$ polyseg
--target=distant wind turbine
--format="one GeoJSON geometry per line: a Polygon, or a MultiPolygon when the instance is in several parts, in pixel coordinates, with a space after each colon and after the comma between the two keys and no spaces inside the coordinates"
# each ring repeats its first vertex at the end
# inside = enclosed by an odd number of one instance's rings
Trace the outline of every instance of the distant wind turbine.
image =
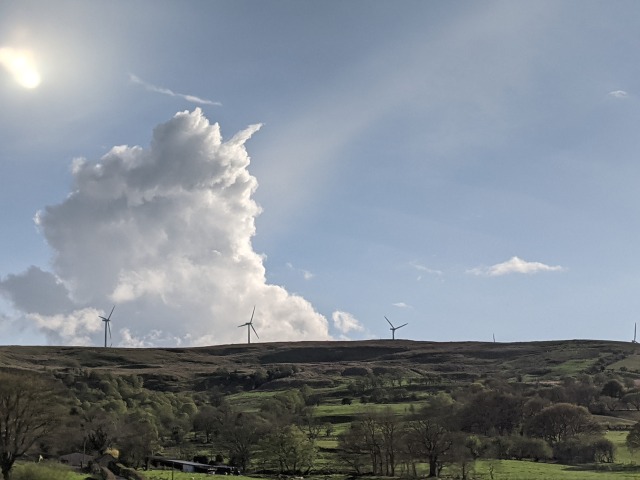
{"type": "Polygon", "coordinates": [[[246,326],[248,331],[248,344],[252,343],[251,342],[251,331],[252,329],[257,339],[259,337],[253,325],[253,320],[255,312],[255,306],[254,306],[250,321],[244,324],[238,326],[238,328],[240,328],[246,326]]]}
{"type": "Polygon", "coordinates": [[[395,327],[385,315],[384,317],[387,322],[388,322],[391,327],[390,329],[392,333],[392,340],[395,340],[395,331],[407,325],[408,323],[395,327]]]}
{"type": "Polygon", "coordinates": [[[105,331],[104,346],[106,349],[107,345],[107,334],[108,332],[109,340],[111,340],[110,319],[113,312],[115,308],[115,305],[114,305],[108,317],[99,316],[99,317],[105,324],[105,331]]]}
{"type": "Polygon", "coordinates": [[[632,342],[633,343],[637,343],[636,339],[637,327],[637,323],[638,322],[634,323],[634,336],[632,342]]]}

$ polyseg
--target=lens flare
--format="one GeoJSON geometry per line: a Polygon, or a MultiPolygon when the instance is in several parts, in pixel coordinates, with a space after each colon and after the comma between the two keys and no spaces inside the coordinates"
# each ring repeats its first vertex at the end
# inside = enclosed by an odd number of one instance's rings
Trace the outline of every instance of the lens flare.
{"type": "Polygon", "coordinates": [[[30,89],[36,88],[41,82],[41,77],[37,69],[31,53],[27,50],[19,50],[8,47],[2,47],[0,50],[0,63],[14,78],[18,84],[25,88],[30,89]]]}

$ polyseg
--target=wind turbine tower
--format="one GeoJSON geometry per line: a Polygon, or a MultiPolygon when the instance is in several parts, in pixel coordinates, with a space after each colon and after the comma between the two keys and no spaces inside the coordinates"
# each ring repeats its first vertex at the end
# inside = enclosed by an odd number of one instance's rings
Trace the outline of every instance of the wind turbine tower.
{"type": "Polygon", "coordinates": [[[387,322],[388,322],[391,327],[390,329],[392,333],[392,340],[395,340],[395,331],[407,325],[408,323],[395,327],[385,315],[384,317],[387,322]]]}
{"type": "Polygon", "coordinates": [[[107,333],[109,337],[109,341],[111,339],[110,320],[112,314],[115,308],[115,305],[114,305],[108,317],[99,316],[99,318],[105,323],[104,344],[105,349],[107,346],[107,333]]]}
{"type": "Polygon", "coordinates": [[[639,343],[636,340],[637,327],[637,323],[638,322],[634,323],[634,336],[632,342],[633,343],[639,343]]]}
{"type": "Polygon", "coordinates": [[[252,329],[257,339],[259,337],[253,325],[253,320],[255,312],[255,305],[249,322],[246,323],[238,326],[238,328],[240,328],[246,326],[248,331],[248,344],[252,343],[251,342],[251,331],[252,329]]]}

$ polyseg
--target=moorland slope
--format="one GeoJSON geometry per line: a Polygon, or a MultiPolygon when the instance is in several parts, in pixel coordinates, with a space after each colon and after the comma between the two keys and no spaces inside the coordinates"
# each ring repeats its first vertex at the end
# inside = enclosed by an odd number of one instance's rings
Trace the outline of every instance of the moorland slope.
{"type": "Polygon", "coordinates": [[[263,377],[262,388],[280,388],[302,384],[321,386],[331,377],[360,376],[365,372],[386,373],[408,377],[432,377],[440,380],[467,381],[498,375],[506,379],[517,378],[529,381],[551,381],[570,375],[608,371],[620,371],[631,375],[640,372],[640,345],[631,343],[593,340],[572,340],[506,343],[461,342],[433,342],[398,340],[370,340],[366,341],[336,341],[238,344],[188,348],[111,348],[43,346],[0,346],[0,367],[7,370],[22,370],[60,372],[87,369],[109,372],[118,375],[137,375],[144,378],[146,388],[174,391],[192,391],[206,388],[206,384],[223,375],[232,376],[238,381],[257,375],[263,377]],[[287,370],[287,375],[276,374],[287,370]]]}

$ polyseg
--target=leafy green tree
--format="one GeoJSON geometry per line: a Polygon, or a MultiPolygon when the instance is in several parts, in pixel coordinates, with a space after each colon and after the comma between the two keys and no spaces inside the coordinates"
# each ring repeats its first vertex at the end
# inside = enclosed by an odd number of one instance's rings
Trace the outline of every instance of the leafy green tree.
{"type": "Polygon", "coordinates": [[[209,443],[215,434],[219,433],[223,423],[224,419],[223,413],[216,408],[208,405],[206,405],[199,408],[193,420],[193,427],[196,432],[202,432],[205,436],[205,443],[209,443]]]}
{"type": "Polygon", "coordinates": [[[479,455],[479,439],[474,436],[468,436],[463,433],[455,433],[451,435],[452,446],[446,453],[446,459],[447,463],[451,464],[451,470],[455,471],[456,478],[463,480],[469,480],[472,476],[475,466],[475,462],[479,455]]]}
{"type": "Polygon", "coordinates": [[[103,453],[111,446],[115,439],[118,432],[118,418],[115,414],[104,411],[98,408],[94,408],[84,414],[81,423],[82,428],[86,433],[87,445],[87,450],[103,453]]]}
{"type": "Polygon", "coordinates": [[[220,437],[221,444],[226,451],[231,465],[238,467],[243,471],[247,470],[251,464],[257,449],[257,446],[267,429],[267,425],[263,419],[251,413],[236,413],[230,412],[226,418],[223,428],[223,433],[220,437]]]}
{"type": "Polygon", "coordinates": [[[120,458],[123,462],[136,468],[139,468],[144,463],[146,459],[157,451],[159,446],[158,437],[158,431],[153,419],[149,414],[142,412],[135,412],[128,415],[123,419],[120,436],[118,443],[119,449],[121,453],[120,458]]]}
{"type": "Polygon", "coordinates": [[[626,440],[626,445],[629,450],[633,453],[640,450],[640,421],[639,423],[634,424],[632,428],[627,435],[626,440]]]}
{"type": "Polygon", "coordinates": [[[620,399],[624,396],[625,392],[625,388],[622,382],[616,379],[611,379],[604,384],[601,391],[601,395],[615,398],[620,399]]]}
{"type": "Polygon", "coordinates": [[[297,474],[298,473],[308,473],[312,467],[316,456],[316,450],[315,443],[296,427],[291,424],[282,428],[279,428],[264,437],[262,444],[263,459],[266,464],[274,463],[281,473],[297,474]]]}
{"type": "Polygon", "coordinates": [[[614,463],[615,448],[612,442],[603,437],[587,435],[578,435],[557,443],[553,447],[554,456],[559,462],[571,464],[578,464],[594,462],[614,463]]]}
{"type": "Polygon", "coordinates": [[[507,458],[513,458],[517,460],[529,459],[535,461],[552,459],[553,453],[547,442],[540,438],[534,438],[516,435],[517,436],[510,437],[510,446],[509,446],[507,458]]]}
{"type": "Polygon", "coordinates": [[[530,436],[541,438],[545,439],[552,446],[569,438],[580,434],[589,433],[599,433],[601,429],[587,409],[583,407],[565,403],[558,403],[545,408],[529,420],[525,426],[525,433],[530,436]]]}
{"type": "Polygon", "coordinates": [[[263,401],[260,408],[261,414],[272,423],[282,425],[294,423],[304,414],[307,408],[302,393],[298,390],[288,390],[283,392],[278,393],[272,397],[263,401]]]}
{"type": "Polygon", "coordinates": [[[482,391],[475,395],[462,409],[459,415],[461,429],[468,432],[488,435],[495,432],[500,435],[508,435],[514,432],[521,424],[523,417],[523,409],[524,399],[509,393],[504,393],[496,391],[482,391]]]}
{"type": "Polygon", "coordinates": [[[38,376],[27,374],[0,373],[0,469],[5,480],[10,480],[12,468],[16,460],[26,454],[37,441],[47,435],[58,423],[61,417],[60,404],[60,398],[57,394],[58,386],[38,376]]]}

